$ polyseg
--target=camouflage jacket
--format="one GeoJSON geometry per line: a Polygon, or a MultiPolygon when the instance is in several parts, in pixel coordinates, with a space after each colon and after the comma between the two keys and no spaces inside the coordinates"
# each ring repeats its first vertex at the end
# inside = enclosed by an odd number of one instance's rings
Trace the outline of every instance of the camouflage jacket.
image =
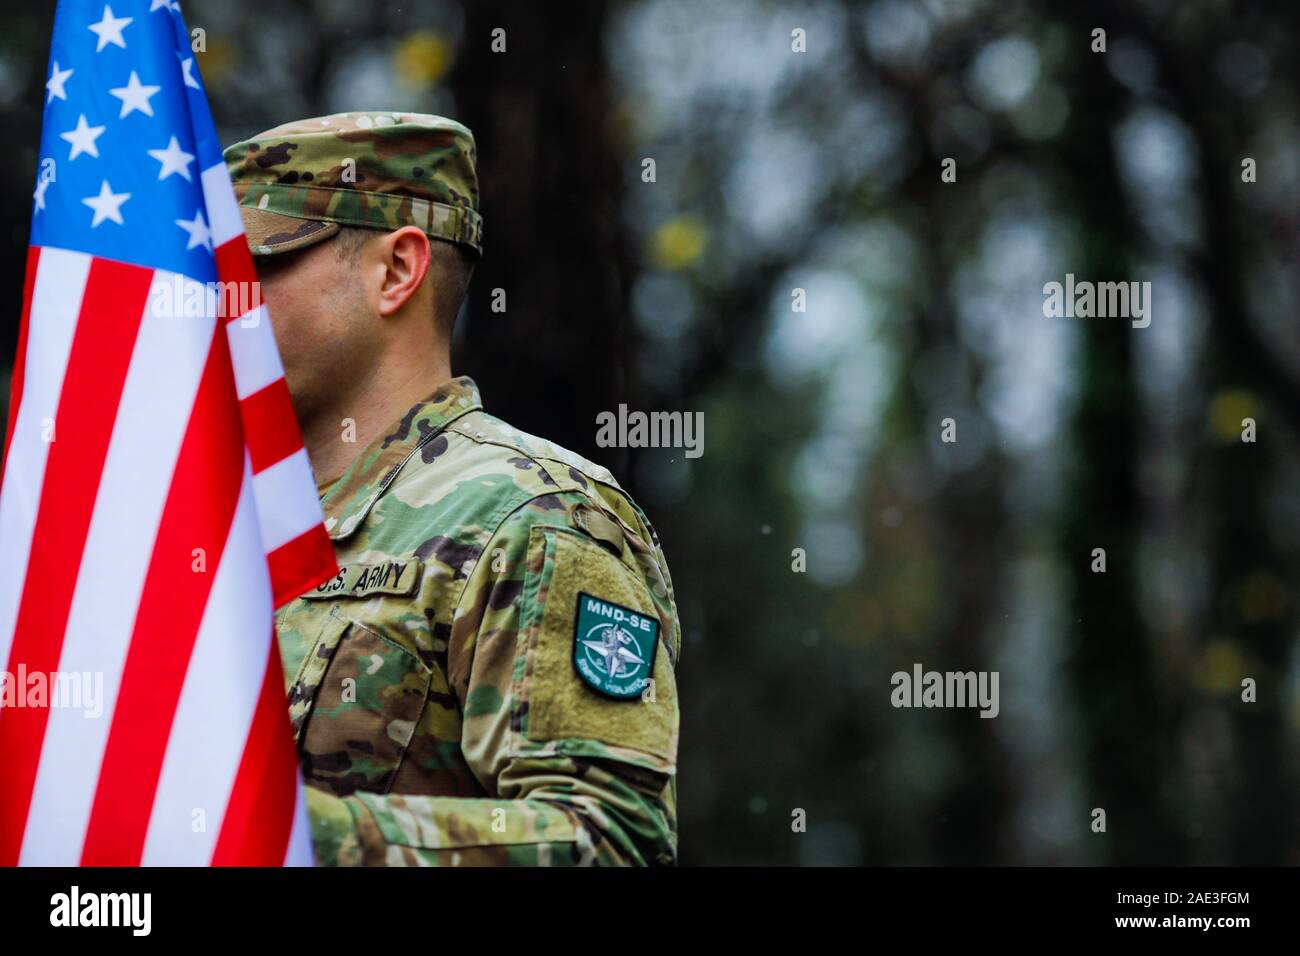
{"type": "Polygon", "coordinates": [[[277,613],[277,631],[319,863],[399,865],[674,863],[676,858],[675,769],[678,740],[678,708],[674,672],[680,649],[679,626],[666,561],[647,519],[606,470],[543,440],[525,435],[483,411],[473,380],[459,377],[413,408],[323,491],[322,504],[341,570],[338,576],[287,605],[277,613]]]}

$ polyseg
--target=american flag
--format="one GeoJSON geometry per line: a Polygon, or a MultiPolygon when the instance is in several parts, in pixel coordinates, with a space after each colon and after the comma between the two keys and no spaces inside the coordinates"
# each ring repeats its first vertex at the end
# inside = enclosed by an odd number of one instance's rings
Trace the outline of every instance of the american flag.
{"type": "Polygon", "coordinates": [[[0,719],[0,865],[309,865],[311,849],[273,629],[273,609],[337,571],[265,308],[250,294],[256,278],[186,26],[175,0],[60,0],[55,16],[21,323],[0,483],[0,663],[5,667],[0,719]]]}

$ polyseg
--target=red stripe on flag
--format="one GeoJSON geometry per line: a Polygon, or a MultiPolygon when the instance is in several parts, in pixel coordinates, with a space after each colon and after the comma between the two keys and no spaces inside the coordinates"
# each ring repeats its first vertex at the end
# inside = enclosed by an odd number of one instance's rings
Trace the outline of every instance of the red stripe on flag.
{"type": "Polygon", "coordinates": [[[274,606],[278,608],[312,588],[334,576],[338,570],[332,543],[322,524],[317,524],[306,532],[271,552],[268,556],[272,585],[274,606]]]}
{"type": "Polygon", "coordinates": [[[286,381],[282,377],[244,399],[240,404],[246,442],[249,450],[252,472],[256,474],[300,450],[303,444],[286,381]]]}
{"type": "Polygon", "coordinates": [[[273,631],[265,674],[246,744],[211,859],[212,866],[280,866],[284,863],[293,825],[298,789],[297,759],[285,703],[285,687],[279,651],[273,631]]]}
{"type": "Polygon", "coordinates": [[[34,285],[40,254],[40,246],[30,246],[26,263],[22,310],[12,378],[3,451],[0,455],[0,480],[2,480],[15,425],[17,415],[23,391],[27,342],[34,285]]]}
{"type": "MultiPolygon", "coordinates": [[[[68,617],[108,446],[153,276],[152,270],[97,258],[91,264],[56,415],[54,439],[50,447],[8,669],[12,674],[21,662],[29,672],[49,673],[58,669],[68,617]]],[[[0,866],[17,864],[49,714],[45,707],[16,707],[0,710],[0,754],[4,755],[4,784],[0,788],[0,866]]]]}
{"type": "Polygon", "coordinates": [[[176,465],[141,597],[83,847],[82,865],[139,865],[142,854],[176,709],[213,582],[224,552],[243,481],[244,451],[225,328],[217,325],[176,465]],[[195,548],[203,548],[205,571],[193,571],[195,548]]]}
{"type": "MultiPolygon", "coordinates": [[[[215,257],[218,277],[222,283],[237,283],[236,289],[239,301],[249,303],[250,310],[261,304],[260,287],[256,270],[244,234],[241,233],[216,248],[215,257]]],[[[222,317],[228,322],[240,317],[236,310],[230,310],[222,317]]]]}

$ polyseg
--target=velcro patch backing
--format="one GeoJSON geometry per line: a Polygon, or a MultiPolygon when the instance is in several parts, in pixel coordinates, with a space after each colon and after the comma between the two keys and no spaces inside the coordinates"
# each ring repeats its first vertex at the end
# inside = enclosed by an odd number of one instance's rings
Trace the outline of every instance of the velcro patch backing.
{"type": "Polygon", "coordinates": [[[527,653],[529,658],[520,688],[527,703],[525,733],[531,741],[593,742],[649,754],[670,766],[675,765],[677,746],[677,699],[675,677],[668,653],[655,653],[655,643],[660,639],[658,621],[649,592],[635,574],[594,540],[581,533],[535,526],[530,537],[530,569],[541,551],[540,574],[530,570],[524,593],[542,596],[541,620],[532,627],[527,653]],[[575,652],[589,665],[605,656],[598,652],[606,646],[632,647],[598,625],[620,612],[624,615],[624,625],[630,626],[630,615],[637,615],[635,656],[645,662],[639,665],[625,655],[609,692],[593,683],[575,667],[575,652]],[[585,624],[580,639],[594,642],[591,659],[574,630],[585,624]],[[647,687],[643,679],[648,676],[654,683],[647,687]]]}

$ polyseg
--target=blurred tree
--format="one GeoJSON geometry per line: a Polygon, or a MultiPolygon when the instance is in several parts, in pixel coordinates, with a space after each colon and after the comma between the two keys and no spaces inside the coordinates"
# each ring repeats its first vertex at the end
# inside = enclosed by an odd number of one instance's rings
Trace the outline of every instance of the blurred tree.
{"type": "Polygon", "coordinates": [[[595,414],[629,400],[628,357],[634,345],[628,314],[628,284],[635,262],[623,231],[621,208],[626,173],[611,145],[613,107],[603,45],[608,4],[590,0],[566,6],[564,17],[541,6],[492,0],[464,4],[465,40],[450,78],[459,117],[476,132],[486,251],[475,275],[461,342],[459,369],[480,381],[489,408],[522,429],[544,436],[627,475],[625,451],[595,446],[595,414]],[[505,311],[495,311],[496,289],[504,294],[505,311]],[[496,29],[505,52],[492,52],[496,29]]]}
{"type": "MultiPolygon", "coordinates": [[[[1088,840],[1089,858],[1100,863],[1129,865],[1185,863],[1184,819],[1170,804],[1170,771],[1177,761],[1175,722],[1168,710],[1168,691],[1157,684],[1151,637],[1138,611],[1141,506],[1138,484],[1140,403],[1135,385],[1131,325],[1122,319],[1082,319],[1081,390],[1074,424],[1071,484],[1062,521],[1062,560],[1070,574],[1069,662],[1083,736],[1086,807],[1105,810],[1107,831],[1088,840]],[[1096,548],[1105,549],[1105,573],[1093,567],[1096,548]]],[[[1064,183],[1083,239],[1078,274],[1098,281],[1123,279],[1134,274],[1133,249],[1139,229],[1126,203],[1108,130],[1124,115],[1124,94],[1099,57],[1081,41],[1089,35],[1093,19],[1083,10],[1068,13],[1076,40],[1069,63],[1075,72],[1070,117],[1059,147],[1064,183]]]]}

